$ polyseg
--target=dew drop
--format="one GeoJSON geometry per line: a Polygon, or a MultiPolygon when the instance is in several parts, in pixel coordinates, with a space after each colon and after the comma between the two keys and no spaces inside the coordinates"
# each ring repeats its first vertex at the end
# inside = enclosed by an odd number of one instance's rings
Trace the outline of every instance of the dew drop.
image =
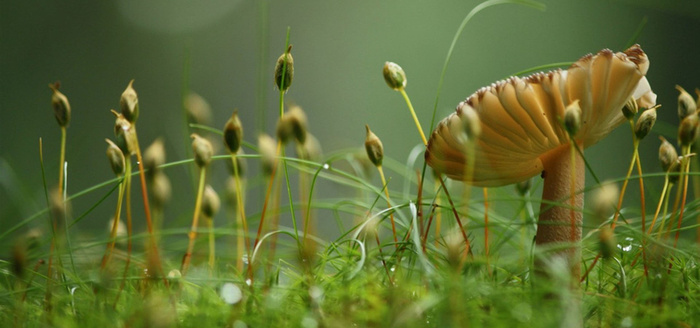
{"type": "Polygon", "coordinates": [[[330,168],[329,164],[325,163],[323,165],[323,169],[329,170],[328,169],[330,168]]]}
{"type": "Polygon", "coordinates": [[[251,286],[252,284],[252,280],[249,278],[245,280],[246,285],[251,286]]]}
{"type": "Polygon", "coordinates": [[[221,298],[223,299],[226,304],[232,305],[238,303],[242,298],[242,293],[239,287],[232,283],[226,283],[221,287],[220,294],[221,298]]]}

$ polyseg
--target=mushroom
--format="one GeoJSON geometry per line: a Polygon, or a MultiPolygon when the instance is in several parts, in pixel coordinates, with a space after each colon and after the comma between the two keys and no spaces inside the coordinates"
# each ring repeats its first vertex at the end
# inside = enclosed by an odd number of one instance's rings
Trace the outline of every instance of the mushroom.
{"type": "MultiPolygon", "coordinates": [[[[524,78],[512,77],[480,89],[458,105],[455,112],[440,122],[432,134],[425,154],[426,164],[449,177],[478,187],[494,187],[521,182],[540,173],[544,179],[543,193],[536,237],[536,246],[557,247],[574,245],[581,240],[583,197],[582,191],[585,181],[585,167],[581,154],[576,153],[572,164],[572,140],[582,150],[602,140],[607,134],[626,120],[621,110],[632,97],[638,106],[648,108],[655,105],[656,98],[645,76],[649,63],[646,55],[637,44],[622,52],[614,53],[608,49],[584,56],[567,69],[535,74],[524,78]],[[463,137],[466,115],[472,108],[478,115],[482,132],[475,144],[473,174],[467,174],[466,152],[468,140],[463,137]],[[581,126],[571,141],[562,122],[566,107],[578,101],[581,111],[581,126]],[[568,204],[573,204],[575,222],[571,222],[572,211],[568,204]],[[575,196],[571,201],[573,181],[575,196]]],[[[573,276],[580,276],[580,246],[556,252],[567,261],[573,276]]]]}

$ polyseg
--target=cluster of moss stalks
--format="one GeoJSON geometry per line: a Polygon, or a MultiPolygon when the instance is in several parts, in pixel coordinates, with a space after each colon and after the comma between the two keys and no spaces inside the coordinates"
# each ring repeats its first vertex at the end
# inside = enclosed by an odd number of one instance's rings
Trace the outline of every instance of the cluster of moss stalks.
{"type": "MultiPolygon", "coordinates": [[[[256,147],[244,141],[243,127],[236,110],[220,131],[203,125],[208,110],[196,95],[189,98],[192,127],[220,134],[228,154],[216,155],[210,138],[192,132],[192,160],[167,163],[162,139],[157,139],[142,155],[135,125],[141,111],[132,80],[120,97],[120,112],[115,111],[114,140],[107,139],[107,158],[116,178],[105,184],[114,186],[107,199],[116,205],[106,239],[96,243],[105,249],[103,254],[75,260],[75,242],[69,237],[70,199],[65,190],[65,139],[72,112],[67,97],[52,83],[52,105],[62,133],[59,185],[47,193],[50,245],[46,253],[37,235],[27,234],[17,240],[9,261],[3,262],[2,321],[17,326],[44,324],[51,326],[267,326],[342,327],[353,326],[547,326],[570,322],[592,326],[695,326],[700,324],[697,252],[677,247],[684,217],[698,216],[695,202],[687,202],[689,184],[700,194],[700,182],[690,169],[700,120],[696,100],[678,86],[680,156],[664,138],[658,154],[663,167],[662,175],[643,175],[637,147],[654,125],[656,108],[648,109],[635,121],[638,109],[632,104],[624,107],[633,132],[634,154],[626,177],[617,182],[598,183],[592,212],[598,219],[584,240],[584,273],[579,289],[570,289],[571,277],[552,268],[545,283],[533,283],[531,244],[533,219],[529,183],[519,185],[517,194],[495,190],[497,197],[471,198],[468,189],[460,196],[450,196],[446,182],[436,173],[429,188],[425,167],[418,171],[413,196],[390,189],[384,171],[384,148],[379,138],[366,126],[365,155],[342,151],[323,157],[318,140],[309,133],[306,115],[298,105],[285,110],[284,96],[293,82],[295,66],[289,45],[276,62],[274,80],[279,92],[279,118],[275,138],[261,133],[256,147]],[[164,168],[193,163],[198,171],[190,231],[173,236],[188,242],[181,259],[167,258],[161,250],[165,226],[173,228],[163,213],[172,189],[164,168]],[[225,200],[229,203],[232,231],[215,227],[213,220],[222,204],[217,193],[207,182],[211,162],[218,160],[230,161],[231,173],[225,200]],[[259,159],[264,190],[263,207],[253,217],[245,214],[246,182],[243,158],[259,159]],[[327,240],[317,230],[317,209],[327,206],[354,217],[355,222],[335,240],[327,240]],[[358,190],[359,198],[342,206],[314,199],[314,188],[319,178],[358,190]],[[623,197],[634,166],[638,169],[642,206],[621,223],[623,197]],[[644,180],[660,176],[665,180],[653,218],[646,218],[644,180]],[[516,204],[522,221],[505,216],[492,209],[495,202],[516,204]],[[138,175],[144,214],[133,213],[132,179],[138,175]],[[235,246],[217,252],[215,239],[222,234],[235,237],[235,246]],[[583,301],[582,316],[571,318],[565,305],[571,300],[583,301]],[[146,222],[146,237],[136,235],[131,227],[138,216],[146,222]],[[278,236],[289,236],[284,255],[277,255],[278,236]],[[382,185],[374,185],[368,177],[373,165],[378,171],[382,185]],[[296,172],[298,191],[296,202],[289,177],[296,172]],[[292,227],[280,226],[280,215],[288,213],[292,227]],[[341,170],[336,163],[349,161],[357,170],[341,170]],[[297,157],[286,156],[287,146],[293,144],[297,157]],[[283,186],[290,204],[280,205],[283,186]],[[197,242],[200,232],[206,233],[207,245],[197,242]],[[254,153],[244,154],[241,146],[249,147],[254,153]],[[132,252],[135,240],[142,251],[132,252]],[[613,187],[622,181],[621,191],[613,187]]],[[[387,84],[404,97],[424,145],[428,143],[406,92],[406,74],[397,64],[387,62],[382,71],[387,84]]],[[[465,133],[478,134],[478,124],[467,125],[465,133]]],[[[404,177],[412,182],[414,171],[404,177]]]]}

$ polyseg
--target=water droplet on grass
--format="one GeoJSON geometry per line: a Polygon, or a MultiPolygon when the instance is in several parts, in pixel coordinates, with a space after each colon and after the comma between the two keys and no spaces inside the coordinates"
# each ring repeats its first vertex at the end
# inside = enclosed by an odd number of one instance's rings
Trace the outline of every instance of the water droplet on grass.
{"type": "Polygon", "coordinates": [[[242,293],[239,287],[232,283],[225,283],[221,288],[220,295],[226,304],[232,305],[238,303],[242,298],[242,293]]]}
{"type": "Polygon", "coordinates": [[[330,167],[328,163],[324,163],[323,165],[323,169],[324,169],[328,170],[330,167]]]}

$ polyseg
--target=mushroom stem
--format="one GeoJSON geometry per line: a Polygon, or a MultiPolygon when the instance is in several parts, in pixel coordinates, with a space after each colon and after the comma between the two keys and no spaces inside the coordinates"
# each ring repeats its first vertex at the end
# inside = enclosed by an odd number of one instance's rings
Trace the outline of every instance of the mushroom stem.
{"type": "MultiPolygon", "coordinates": [[[[580,275],[580,262],[581,254],[578,245],[582,235],[582,210],[584,201],[583,194],[575,192],[583,189],[585,182],[585,174],[583,156],[576,151],[572,160],[571,151],[571,144],[565,144],[547,153],[541,158],[544,169],[544,184],[536,237],[536,246],[547,248],[557,256],[565,259],[571,271],[572,276],[577,282],[580,275]],[[573,203],[571,199],[572,192],[572,181],[575,181],[573,203]],[[572,164],[575,169],[575,175],[572,180],[572,164]],[[573,205],[573,225],[572,221],[572,209],[573,205]]],[[[549,256],[545,258],[553,258],[549,256]]]]}

